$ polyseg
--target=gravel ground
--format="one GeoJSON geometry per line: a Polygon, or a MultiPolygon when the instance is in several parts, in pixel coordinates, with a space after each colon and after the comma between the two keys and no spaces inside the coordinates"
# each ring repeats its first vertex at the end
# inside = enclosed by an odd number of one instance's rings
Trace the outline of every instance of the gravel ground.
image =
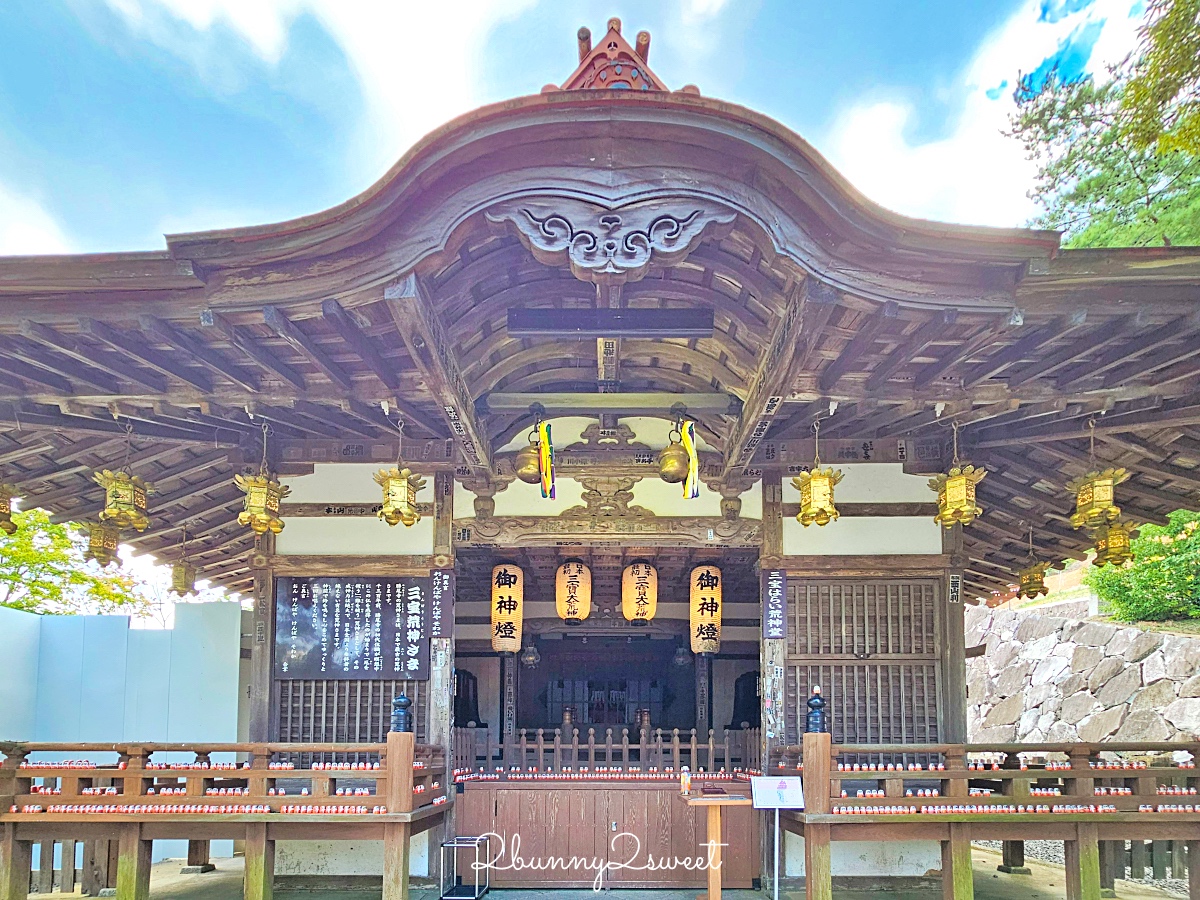
{"type": "MultiPolygon", "coordinates": [[[[1025,852],[1027,857],[1059,866],[1064,865],[1064,856],[1063,843],[1058,841],[1025,841],[1025,852]]],[[[1126,879],[1134,882],[1156,887],[1169,893],[1185,897],[1189,896],[1187,880],[1170,878],[1158,880],[1148,876],[1141,879],[1129,879],[1130,870],[1126,868],[1126,879]]],[[[1001,841],[976,841],[976,845],[998,851],[1002,849],[1001,841]]]]}

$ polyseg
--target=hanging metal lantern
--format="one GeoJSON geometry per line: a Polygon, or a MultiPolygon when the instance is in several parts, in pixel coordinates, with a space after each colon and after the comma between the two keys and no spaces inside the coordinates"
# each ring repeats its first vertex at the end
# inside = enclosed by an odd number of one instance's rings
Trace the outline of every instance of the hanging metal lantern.
{"type": "Polygon", "coordinates": [[[283,485],[269,474],[267,466],[267,438],[269,427],[265,423],[262,427],[263,439],[263,451],[259,473],[255,475],[234,475],[235,485],[245,493],[244,509],[238,516],[238,523],[249,527],[257,536],[270,532],[277,535],[284,529],[284,522],[279,516],[281,500],[290,493],[290,487],[283,485]]]}
{"type": "Polygon", "coordinates": [[[957,525],[967,525],[984,512],[976,503],[976,486],[987,474],[986,469],[969,464],[962,464],[959,459],[957,435],[960,426],[955,421],[952,425],[954,434],[953,464],[947,473],[938,475],[929,480],[929,487],[938,494],[938,511],[933,520],[949,529],[957,525]]]}
{"type": "Polygon", "coordinates": [[[1044,596],[1049,593],[1049,589],[1045,584],[1046,571],[1052,566],[1050,562],[1035,562],[1030,565],[1018,571],[1019,584],[1017,593],[1018,597],[1033,599],[1039,596],[1044,596]]]}
{"type": "Polygon", "coordinates": [[[99,515],[101,520],[111,522],[117,529],[133,528],[139,532],[144,531],[151,522],[147,514],[147,494],[152,491],[152,486],[127,471],[117,471],[104,470],[93,475],[94,481],[104,489],[106,494],[105,506],[99,515]]]}
{"type": "Polygon", "coordinates": [[[1100,526],[1095,533],[1095,557],[1092,565],[1099,567],[1107,565],[1122,566],[1132,560],[1131,536],[1135,526],[1131,523],[1117,521],[1100,526]]]}
{"type": "Polygon", "coordinates": [[[181,559],[172,565],[171,572],[171,589],[180,596],[194,592],[197,568],[185,559],[181,559]]]}
{"type": "Polygon", "coordinates": [[[93,523],[88,523],[83,527],[88,535],[88,545],[84,552],[84,559],[97,562],[101,567],[106,567],[117,558],[120,534],[120,529],[110,521],[100,521],[93,523]]]}
{"type": "Polygon", "coordinates": [[[719,653],[722,616],[723,587],[721,570],[715,565],[703,565],[693,568],[690,574],[690,638],[692,653],[709,656],[719,653]]]}
{"type": "Polygon", "coordinates": [[[541,658],[540,653],[535,644],[531,642],[525,648],[519,656],[520,661],[523,666],[528,669],[535,669],[539,665],[541,658]]]}
{"type": "Polygon", "coordinates": [[[16,495],[16,488],[9,484],[0,484],[0,530],[10,535],[16,533],[18,525],[12,520],[12,501],[16,495]]]}
{"type": "Polygon", "coordinates": [[[654,566],[646,562],[637,562],[626,567],[622,576],[622,614],[631,626],[647,626],[654,618],[656,613],[658,589],[658,575],[654,566]]]}
{"type": "Polygon", "coordinates": [[[541,471],[539,450],[536,438],[531,434],[530,443],[516,452],[514,463],[514,473],[520,481],[530,484],[541,484],[541,471]]]}
{"type": "Polygon", "coordinates": [[[592,576],[589,567],[579,560],[573,560],[563,563],[557,570],[555,588],[556,611],[559,617],[568,625],[579,625],[590,616],[592,600],[592,576]]]}
{"type": "Polygon", "coordinates": [[[805,528],[814,523],[821,527],[839,518],[834,499],[834,488],[844,478],[844,473],[831,467],[822,470],[819,455],[819,420],[813,423],[814,441],[814,464],[811,470],[792,479],[792,485],[800,492],[801,502],[797,519],[805,528]]]}
{"type": "Polygon", "coordinates": [[[417,494],[426,484],[426,480],[406,467],[393,466],[389,469],[381,469],[372,477],[383,488],[383,502],[377,516],[391,527],[402,522],[407,528],[419,522],[421,518],[416,499],[417,494]]]}
{"type": "Polygon", "coordinates": [[[522,640],[524,586],[523,572],[519,566],[509,563],[501,563],[493,567],[491,589],[491,607],[492,649],[498,653],[511,656],[521,650],[522,640]]]}
{"type": "Polygon", "coordinates": [[[1121,510],[1114,504],[1115,494],[1115,486],[1127,480],[1129,473],[1123,468],[1109,468],[1099,471],[1092,471],[1081,477],[1073,480],[1066,485],[1067,489],[1076,495],[1076,509],[1069,519],[1073,528],[1098,528],[1104,525],[1115,522],[1120,518],[1121,510]]]}
{"type": "Polygon", "coordinates": [[[692,656],[684,646],[678,646],[672,658],[672,664],[677,667],[683,668],[691,664],[692,660],[692,656]]]}

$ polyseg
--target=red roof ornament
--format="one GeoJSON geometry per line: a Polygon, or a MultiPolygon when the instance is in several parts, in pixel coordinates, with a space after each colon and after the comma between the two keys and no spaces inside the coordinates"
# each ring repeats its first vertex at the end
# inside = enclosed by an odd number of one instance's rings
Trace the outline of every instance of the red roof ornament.
{"type": "Polygon", "coordinates": [[[578,31],[580,65],[560,87],[548,86],[542,90],[606,90],[617,89],[641,91],[663,91],[668,90],[647,65],[651,35],[646,31],[638,32],[635,49],[621,36],[621,20],[614,17],[609,20],[607,34],[593,47],[591,43],[591,32],[585,27],[578,31]]]}

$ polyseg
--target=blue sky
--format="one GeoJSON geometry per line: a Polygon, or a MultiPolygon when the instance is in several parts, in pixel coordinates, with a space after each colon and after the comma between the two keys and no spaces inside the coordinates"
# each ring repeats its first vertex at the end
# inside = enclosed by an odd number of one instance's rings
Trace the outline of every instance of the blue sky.
{"type": "Polygon", "coordinates": [[[667,0],[651,3],[579,0],[377,0],[3,0],[0,11],[0,253],[107,251],[162,248],[162,234],[280,220],[326,208],[366,188],[412,143],[441,122],[486,102],[537,92],[546,82],[561,82],[576,64],[574,33],[585,23],[599,37],[609,16],[621,16],[628,37],[645,28],[652,32],[651,66],[671,88],[694,82],[704,93],[761,110],[803,135],[869,197],[899,212],[930,218],[995,225],[1021,225],[1033,211],[1026,197],[1033,173],[1015,141],[1002,135],[1018,71],[1099,71],[1131,49],[1140,12],[1129,0],[863,0],[851,5],[807,0],[667,0]]]}

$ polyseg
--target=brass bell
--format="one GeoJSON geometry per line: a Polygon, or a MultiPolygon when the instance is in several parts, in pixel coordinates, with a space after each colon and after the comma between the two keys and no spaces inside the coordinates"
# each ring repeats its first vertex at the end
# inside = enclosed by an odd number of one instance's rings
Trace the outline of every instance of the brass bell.
{"type": "Polygon", "coordinates": [[[690,463],[689,456],[686,450],[680,442],[674,440],[660,452],[658,460],[660,477],[665,482],[674,484],[683,482],[687,477],[690,463]]]}
{"type": "Polygon", "coordinates": [[[514,463],[516,477],[523,482],[531,484],[540,484],[541,478],[538,446],[533,442],[516,452],[514,463]]]}

